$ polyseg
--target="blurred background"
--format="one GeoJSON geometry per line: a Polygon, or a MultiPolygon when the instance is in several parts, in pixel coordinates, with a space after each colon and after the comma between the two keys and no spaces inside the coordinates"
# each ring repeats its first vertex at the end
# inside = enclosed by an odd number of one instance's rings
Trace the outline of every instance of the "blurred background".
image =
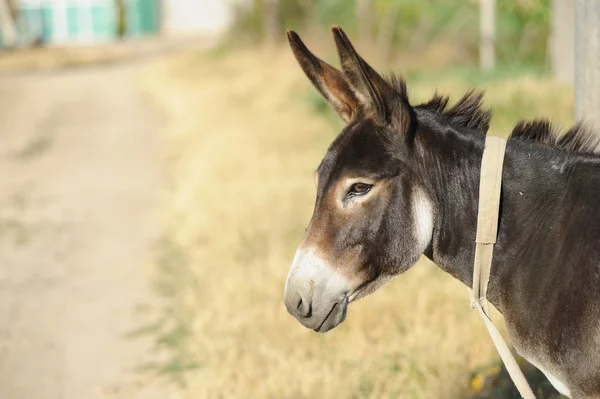
{"type": "MultiPolygon", "coordinates": [[[[314,204],[313,172],[342,125],[301,72],[285,42],[285,29],[296,29],[311,50],[334,65],[338,65],[329,28],[334,23],[344,28],[364,58],[379,71],[401,73],[407,80],[411,102],[427,101],[436,90],[456,100],[469,88],[486,89],[486,104],[494,109],[490,134],[506,137],[520,118],[546,117],[567,128],[576,118],[597,116],[600,81],[597,76],[599,6],[591,0],[0,0],[0,399],[185,398],[518,398],[481,321],[470,308],[466,288],[425,260],[375,294],[351,306],[346,322],[324,336],[303,328],[286,312],[282,299],[284,282],[295,250],[302,237],[314,204]]],[[[539,397],[559,397],[536,369],[521,362],[539,397]]],[[[501,316],[496,312],[493,319],[505,334],[501,316]]]]}

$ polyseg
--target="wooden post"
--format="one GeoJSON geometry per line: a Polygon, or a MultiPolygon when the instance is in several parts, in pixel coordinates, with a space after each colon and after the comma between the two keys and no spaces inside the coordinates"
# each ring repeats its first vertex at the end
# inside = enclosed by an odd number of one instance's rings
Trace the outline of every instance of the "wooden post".
{"type": "Polygon", "coordinates": [[[482,70],[489,70],[495,67],[495,12],[496,0],[480,0],[480,25],[479,52],[480,66],[482,70]]]}
{"type": "Polygon", "coordinates": [[[575,22],[574,5],[573,0],[552,0],[551,9],[551,34],[549,50],[550,62],[551,69],[556,79],[563,83],[573,83],[574,79],[574,65],[575,55],[574,48],[575,22]]]}
{"type": "Polygon", "coordinates": [[[575,120],[585,119],[595,123],[600,127],[600,100],[600,79],[598,68],[600,67],[599,58],[600,45],[598,23],[600,23],[600,3],[595,0],[575,0],[575,38],[574,42],[575,52],[575,107],[574,112],[575,120]]]}

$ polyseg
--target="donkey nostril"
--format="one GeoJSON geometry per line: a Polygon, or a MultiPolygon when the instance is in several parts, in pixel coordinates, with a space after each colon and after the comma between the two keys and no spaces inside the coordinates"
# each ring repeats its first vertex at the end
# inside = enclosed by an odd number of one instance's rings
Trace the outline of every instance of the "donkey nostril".
{"type": "Polygon", "coordinates": [[[312,303],[303,299],[301,296],[300,298],[297,305],[297,309],[302,317],[305,318],[310,318],[312,314],[312,303]]]}

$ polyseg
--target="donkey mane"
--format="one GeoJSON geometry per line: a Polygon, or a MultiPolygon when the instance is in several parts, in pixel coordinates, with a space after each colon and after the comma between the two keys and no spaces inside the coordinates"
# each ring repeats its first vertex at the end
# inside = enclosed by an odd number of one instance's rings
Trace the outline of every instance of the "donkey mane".
{"type": "Polygon", "coordinates": [[[540,143],[572,153],[589,154],[600,154],[600,134],[593,128],[583,122],[578,122],[564,134],[554,125],[547,119],[536,119],[534,120],[522,120],[517,123],[510,136],[509,139],[530,142],[540,143]]]}
{"type": "MultiPolygon", "coordinates": [[[[489,128],[491,117],[491,110],[482,108],[483,103],[484,92],[471,89],[456,103],[452,107],[448,108],[449,96],[443,95],[436,93],[433,98],[426,103],[421,104],[415,107],[421,109],[442,117],[455,127],[464,127],[472,130],[484,136],[489,128]]],[[[393,74],[386,80],[403,100],[408,102],[407,86],[405,80],[397,75],[393,74]]]]}
{"type": "MultiPolygon", "coordinates": [[[[509,136],[509,140],[518,140],[527,142],[540,143],[571,153],[600,155],[600,132],[596,129],[582,121],[578,122],[564,133],[547,119],[542,118],[530,120],[522,120],[518,122],[509,136]]],[[[491,117],[491,109],[483,109],[484,92],[470,89],[452,107],[448,108],[449,96],[435,93],[432,99],[416,107],[442,117],[454,126],[467,128],[476,133],[485,136],[489,128],[491,117]]],[[[393,73],[387,80],[402,99],[408,102],[407,86],[405,80],[393,73]]]]}
{"type": "Polygon", "coordinates": [[[433,113],[444,117],[453,125],[460,127],[465,127],[483,135],[488,131],[491,118],[491,111],[482,107],[484,92],[471,89],[459,100],[451,107],[447,108],[449,101],[449,97],[444,95],[437,94],[428,102],[418,106],[418,108],[427,110],[433,113]]]}

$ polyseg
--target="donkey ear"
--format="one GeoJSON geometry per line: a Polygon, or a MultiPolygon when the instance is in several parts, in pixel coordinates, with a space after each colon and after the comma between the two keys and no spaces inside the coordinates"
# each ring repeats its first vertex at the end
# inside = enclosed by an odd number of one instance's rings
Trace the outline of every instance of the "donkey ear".
{"type": "Polygon", "coordinates": [[[391,122],[392,114],[392,110],[398,97],[398,93],[370,66],[357,53],[344,31],[339,26],[334,26],[332,29],[343,71],[348,80],[355,90],[361,102],[375,110],[380,123],[387,123],[391,122]]]}
{"type": "Polygon", "coordinates": [[[347,123],[355,116],[360,103],[354,92],[346,80],[344,74],[338,70],[315,56],[304,44],[299,37],[294,31],[288,30],[287,35],[290,46],[294,55],[304,72],[323,96],[328,103],[332,106],[347,123]]]}

